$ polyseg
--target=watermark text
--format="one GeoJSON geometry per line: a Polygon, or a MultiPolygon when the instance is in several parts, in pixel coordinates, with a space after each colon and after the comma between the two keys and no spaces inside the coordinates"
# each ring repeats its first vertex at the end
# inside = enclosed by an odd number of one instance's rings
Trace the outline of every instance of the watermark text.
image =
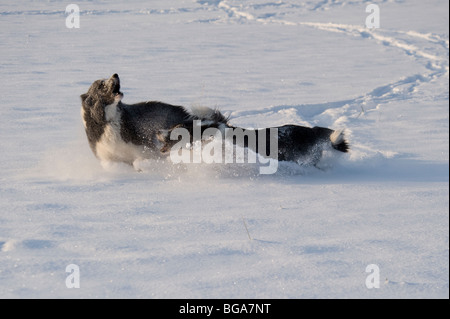
{"type": "Polygon", "coordinates": [[[208,127],[202,131],[202,125],[200,119],[193,121],[192,139],[193,141],[191,144],[191,133],[185,127],[178,127],[172,130],[170,134],[170,140],[177,141],[171,148],[170,153],[170,157],[173,163],[223,163],[227,164],[236,163],[247,163],[251,164],[256,163],[260,164],[259,170],[260,174],[275,174],[278,168],[278,129],[274,128],[258,130],[227,127],[223,128],[208,127]]]}
{"type": "Polygon", "coordinates": [[[65,13],[69,16],[67,16],[65,21],[66,27],[70,29],[75,28],[80,28],[80,10],[78,5],[74,4],[70,4],[66,6],[65,13]]]}
{"type": "Polygon", "coordinates": [[[365,9],[366,13],[370,13],[366,18],[365,23],[366,27],[370,29],[376,28],[380,28],[380,9],[378,5],[374,4],[368,4],[365,9]]]}

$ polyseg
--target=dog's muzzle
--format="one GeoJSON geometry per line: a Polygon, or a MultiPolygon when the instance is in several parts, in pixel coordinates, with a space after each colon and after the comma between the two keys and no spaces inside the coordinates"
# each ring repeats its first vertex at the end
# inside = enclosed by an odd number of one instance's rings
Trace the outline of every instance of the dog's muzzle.
{"type": "Polygon", "coordinates": [[[123,98],[123,94],[124,93],[120,92],[120,80],[118,74],[113,74],[109,80],[109,81],[113,81],[113,89],[112,94],[113,92],[115,101],[119,101],[123,98]]]}
{"type": "Polygon", "coordinates": [[[118,92],[114,94],[114,99],[116,102],[121,100],[123,98],[123,94],[122,92],[118,92]]]}

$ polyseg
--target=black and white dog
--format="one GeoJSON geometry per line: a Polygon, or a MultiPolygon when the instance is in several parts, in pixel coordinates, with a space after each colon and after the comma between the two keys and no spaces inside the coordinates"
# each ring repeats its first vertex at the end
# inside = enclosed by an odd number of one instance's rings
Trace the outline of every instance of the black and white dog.
{"type": "MultiPolygon", "coordinates": [[[[200,120],[202,132],[209,128],[216,128],[222,131],[228,128],[236,128],[229,124],[229,119],[217,110],[206,108],[197,108],[189,112],[184,107],[153,101],[130,104],[122,103],[123,94],[120,90],[120,82],[118,74],[114,74],[108,79],[97,80],[90,87],[87,93],[81,95],[82,105],[81,114],[90,147],[99,160],[104,161],[124,162],[132,165],[136,160],[167,157],[169,149],[177,142],[169,138],[173,130],[177,128],[186,128],[191,134],[196,122],[200,120]]],[[[286,125],[277,128],[277,153],[270,156],[281,161],[292,161],[302,165],[315,165],[320,161],[323,152],[327,150],[336,150],[342,152],[348,152],[349,146],[342,131],[335,131],[327,128],[319,127],[310,128],[296,125],[286,125]]],[[[263,156],[268,156],[265,151],[261,152],[257,145],[270,144],[269,133],[270,128],[254,130],[256,142],[251,145],[247,141],[243,146],[249,148],[263,156]],[[267,140],[261,142],[263,138],[267,140]]]]}

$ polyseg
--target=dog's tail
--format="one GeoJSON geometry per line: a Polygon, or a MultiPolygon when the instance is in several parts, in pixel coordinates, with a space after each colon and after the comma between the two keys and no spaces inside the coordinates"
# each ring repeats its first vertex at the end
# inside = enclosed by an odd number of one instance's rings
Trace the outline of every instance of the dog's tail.
{"type": "Polygon", "coordinates": [[[330,137],[331,143],[333,148],[337,150],[345,153],[349,151],[349,144],[347,140],[345,139],[345,135],[343,130],[336,130],[331,133],[330,137]]]}
{"type": "Polygon", "coordinates": [[[217,109],[213,109],[208,107],[200,106],[196,106],[191,108],[192,112],[191,120],[201,120],[202,122],[202,126],[208,126],[210,125],[214,127],[219,125],[222,124],[228,125],[229,117],[228,117],[224,115],[217,109]]]}

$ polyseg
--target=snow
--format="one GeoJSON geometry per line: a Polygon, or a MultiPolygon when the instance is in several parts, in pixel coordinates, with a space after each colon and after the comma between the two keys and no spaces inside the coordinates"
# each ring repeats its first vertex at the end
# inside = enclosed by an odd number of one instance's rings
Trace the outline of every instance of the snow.
{"type": "Polygon", "coordinates": [[[3,1],[0,5],[0,83],[2,90],[0,117],[0,171],[0,298],[440,298],[449,298],[449,22],[447,1],[379,1],[381,29],[366,28],[366,1],[247,1],[215,0],[151,1],[134,0],[121,3],[95,0],[76,2],[80,9],[80,28],[66,29],[66,1],[3,1]],[[301,168],[292,163],[279,163],[276,175],[260,175],[256,164],[195,164],[175,165],[154,161],[140,162],[141,174],[122,164],[101,165],[90,152],[80,118],[80,97],[94,80],[110,76],[119,73],[126,104],[152,99],[189,107],[202,106],[216,107],[232,117],[232,125],[255,128],[292,123],[346,129],[352,152],[326,164],[324,170],[301,168]],[[366,266],[376,264],[380,271],[380,288],[366,288],[366,266]],[[67,265],[79,265],[80,288],[66,288],[67,265]]]}

